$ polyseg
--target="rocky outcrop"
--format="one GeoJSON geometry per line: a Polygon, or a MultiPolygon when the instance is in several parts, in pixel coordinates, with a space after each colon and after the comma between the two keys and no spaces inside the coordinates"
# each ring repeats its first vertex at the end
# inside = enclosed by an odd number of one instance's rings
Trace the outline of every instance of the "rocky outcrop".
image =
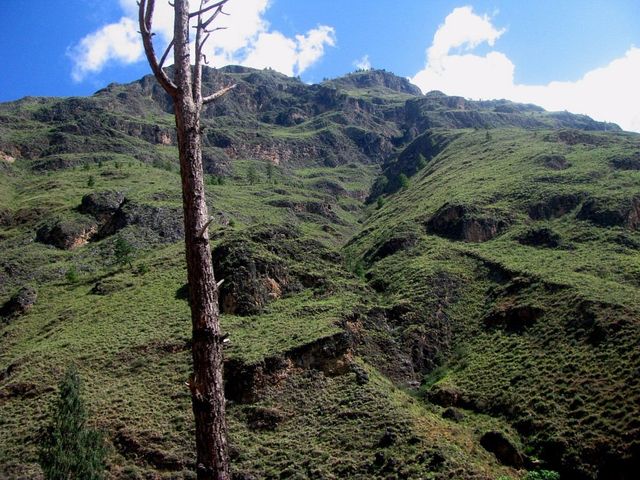
{"type": "Polygon", "coordinates": [[[345,374],[351,371],[351,351],[353,344],[352,337],[343,331],[332,335],[320,338],[310,343],[293,348],[279,355],[267,357],[256,363],[248,364],[232,358],[226,361],[224,367],[225,389],[225,396],[229,400],[241,403],[251,403],[256,401],[264,389],[276,385],[287,377],[292,371],[303,369],[311,369],[320,371],[329,376],[345,374]]]}
{"type": "Polygon", "coordinates": [[[434,234],[454,240],[473,242],[485,242],[502,233],[510,224],[509,219],[496,211],[483,210],[467,205],[445,203],[426,223],[427,233],[434,234]]]}
{"type": "Polygon", "coordinates": [[[122,192],[112,191],[103,191],[89,194],[83,196],[78,210],[82,213],[91,215],[103,224],[109,222],[112,218],[120,209],[125,201],[125,197],[122,192]]]}
{"type": "Polygon", "coordinates": [[[569,213],[579,206],[584,196],[579,194],[562,194],[558,195],[554,195],[537,202],[528,207],[527,211],[531,219],[537,220],[557,218],[569,213]]]}
{"type": "Polygon", "coordinates": [[[555,170],[564,170],[570,167],[571,165],[568,161],[565,156],[558,154],[542,154],[535,158],[536,162],[550,169],[555,170]]]}
{"type": "Polygon", "coordinates": [[[180,208],[148,205],[125,201],[121,207],[104,227],[104,234],[112,234],[126,227],[133,226],[139,227],[151,231],[154,235],[155,239],[161,243],[174,243],[184,238],[184,226],[182,218],[182,212],[180,208]]]}
{"type": "Polygon", "coordinates": [[[22,287],[19,291],[0,307],[0,317],[10,318],[22,315],[28,312],[34,305],[37,299],[37,293],[35,289],[31,287],[22,287]]]}
{"type": "Polygon", "coordinates": [[[321,216],[334,223],[341,223],[341,220],[333,209],[333,205],[329,203],[323,202],[308,201],[304,202],[297,202],[283,199],[281,200],[274,200],[267,202],[269,205],[280,208],[287,208],[297,214],[313,214],[321,216]]]}
{"type": "Polygon", "coordinates": [[[371,264],[389,256],[393,255],[397,252],[407,250],[417,245],[418,241],[418,235],[414,232],[407,232],[404,234],[397,234],[390,238],[375,246],[369,251],[364,256],[367,262],[371,264]]]}
{"type": "Polygon", "coordinates": [[[153,233],[154,238],[161,243],[171,243],[181,240],[184,236],[184,230],[181,210],[178,208],[140,204],[129,200],[121,192],[111,191],[103,191],[84,195],[78,208],[80,212],[93,216],[97,221],[99,226],[96,237],[100,239],[114,234],[127,227],[134,226],[142,228],[153,233]]]}
{"type": "Polygon", "coordinates": [[[300,289],[301,285],[290,273],[285,263],[280,258],[257,254],[248,242],[236,241],[217,246],[212,253],[215,275],[225,280],[219,291],[220,310],[225,313],[241,315],[251,315],[260,313],[269,302],[280,297],[286,293],[300,289]]]}
{"type": "Polygon", "coordinates": [[[499,328],[505,330],[506,332],[521,333],[531,326],[544,314],[544,310],[536,306],[525,304],[513,304],[507,302],[498,305],[487,314],[483,319],[484,325],[489,328],[499,328]]]}
{"type": "Polygon", "coordinates": [[[94,219],[88,216],[77,216],[55,220],[40,227],[36,233],[36,241],[54,246],[61,249],[70,250],[84,245],[90,241],[98,232],[98,224],[94,219]]]}
{"type": "Polygon", "coordinates": [[[503,433],[495,431],[489,431],[481,436],[480,443],[486,450],[494,454],[501,464],[517,468],[522,468],[524,465],[524,458],[517,448],[503,433]]]}
{"type": "Polygon", "coordinates": [[[617,157],[610,160],[610,164],[613,168],[617,170],[632,171],[636,171],[640,170],[640,152],[637,152],[631,156],[617,157]]]}
{"type": "Polygon", "coordinates": [[[637,230],[640,226],[640,197],[635,197],[625,201],[614,203],[603,199],[591,198],[585,201],[577,215],[577,219],[589,221],[601,227],[612,227],[616,226],[625,227],[631,230],[637,230]]]}

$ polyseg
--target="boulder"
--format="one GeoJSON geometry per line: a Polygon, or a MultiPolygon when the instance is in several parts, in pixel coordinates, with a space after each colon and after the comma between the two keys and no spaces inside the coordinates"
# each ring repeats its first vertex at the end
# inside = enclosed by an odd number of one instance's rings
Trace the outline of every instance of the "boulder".
{"type": "Polygon", "coordinates": [[[426,227],[427,232],[451,239],[472,242],[485,242],[502,233],[509,226],[510,221],[498,212],[483,210],[476,207],[458,204],[445,203],[427,222],[426,227]]]}
{"type": "Polygon", "coordinates": [[[40,227],[36,233],[36,241],[54,246],[61,249],[70,250],[86,244],[98,233],[98,225],[93,218],[86,216],[55,220],[40,227]]]}
{"type": "Polygon", "coordinates": [[[37,298],[37,293],[35,289],[31,287],[23,287],[0,308],[0,317],[9,318],[22,315],[28,312],[36,302],[37,298]]]}
{"type": "Polygon", "coordinates": [[[91,215],[103,224],[109,221],[113,216],[121,207],[126,199],[122,192],[112,191],[104,191],[88,194],[83,196],[78,210],[82,213],[91,215]]]}

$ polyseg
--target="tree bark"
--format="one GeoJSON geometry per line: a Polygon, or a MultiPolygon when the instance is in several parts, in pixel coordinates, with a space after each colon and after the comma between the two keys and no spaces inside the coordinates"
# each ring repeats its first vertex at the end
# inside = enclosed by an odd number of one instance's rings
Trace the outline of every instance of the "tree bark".
{"type": "MultiPolygon", "coordinates": [[[[174,80],[169,79],[162,69],[162,61],[158,62],[153,51],[151,27],[154,4],[154,0],[141,0],[140,5],[140,25],[146,54],[156,77],[173,99],[175,112],[183,199],[186,255],[192,326],[192,345],[193,373],[189,381],[196,429],[197,475],[198,480],[230,480],[228,456],[227,432],[223,378],[223,337],[219,322],[218,292],[214,274],[207,227],[209,218],[205,195],[202,159],[200,115],[203,105],[201,86],[201,45],[196,50],[196,60],[195,77],[192,76],[189,45],[189,0],[175,0],[174,8],[175,12],[173,45],[174,53],[174,80]]],[[[197,43],[199,40],[202,21],[198,13],[197,43]]],[[[218,14],[226,0],[216,6],[218,14]]],[[[220,91],[220,97],[228,88],[220,91]]],[[[205,1],[200,2],[201,11],[205,1]]]]}

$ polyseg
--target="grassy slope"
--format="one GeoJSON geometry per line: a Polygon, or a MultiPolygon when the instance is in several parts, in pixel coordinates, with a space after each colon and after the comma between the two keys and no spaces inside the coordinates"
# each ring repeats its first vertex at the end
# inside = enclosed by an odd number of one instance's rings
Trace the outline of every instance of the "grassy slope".
{"type": "MultiPolygon", "coordinates": [[[[189,373],[189,356],[184,346],[190,332],[187,303],[176,295],[185,280],[181,245],[154,245],[138,250],[133,270],[114,267],[110,238],[68,252],[32,242],[36,225],[54,215],[69,216],[84,194],[95,190],[114,189],[124,191],[131,199],[150,204],[179,205],[179,180],[175,172],[149,167],[123,156],[116,162],[37,175],[15,167],[15,177],[2,176],[9,208],[14,212],[44,207],[35,220],[19,227],[2,229],[2,261],[16,272],[2,288],[3,301],[21,284],[30,283],[38,289],[38,302],[28,314],[2,327],[1,367],[11,371],[2,382],[4,389],[22,385],[28,392],[0,398],[0,462],[2,475],[8,478],[33,477],[38,470],[34,462],[38,428],[43,424],[59,377],[70,362],[78,363],[85,385],[85,394],[94,423],[101,427],[112,442],[122,431],[171,466],[161,467],[145,459],[143,452],[124,454],[122,449],[110,449],[110,478],[140,478],[144,475],[157,475],[161,478],[192,478],[188,465],[193,461],[192,426],[189,394],[183,384],[189,373]],[[108,283],[114,291],[105,297],[89,293],[98,279],[108,283]],[[78,272],[79,282],[72,285],[64,275],[74,265],[78,272]],[[95,187],[87,187],[88,176],[95,177],[95,187]]],[[[335,378],[301,371],[265,397],[260,404],[284,411],[286,419],[274,432],[249,429],[246,420],[251,406],[230,405],[231,437],[235,450],[234,469],[256,473],[261,478],[387,478],[395,476],[429,478],[456,472],[460,476],[488,478],[515,473],[499,466],[492,456],[479,447],[475,430],[490,420],[472,420],[460,426],[444,420],[363,364],[371,379],[366,386],[358,386],[353,373],[335,378]],[[376,464],[377,441],[388,427],[398,432],[399,439],[376,464]]],[[[368,168],[307,169],[296,173],[278,171],[278,185],[266,184],[260,163],[255,164],[263,179],[256,185],[245,185],[247,162],[236,163],[235,180],[209,187],[212,206],[235,221],[236,232],[255,223],[296,223],[306,238],[318,239],[333,250],[354,233],[359,213],[351,208],[359,202],[342,196],[334,210],[342,222],[336,224],[316,216],[295,216],[288,209],[268,206],[267,201],[283,197],[293,201],[330,199],[324,192],[307,188],[319,179],[328,179],[356,193],[367,189],[374,172],[368,168]],[[320,228],[329,223],[333,230],[320,228]]],[[[362,282],[345,271],[334,273],[338,287],[332,295],[316,298],[306,290],[273,302],[262,315],[250,317],[223,316],[223,324],[233,339],[228,355],[252,362],[338,331],[337,321],[349,314],[361,300],[362,282]]]]}
{"type": "Polygon", "coordinates": [[[636,349],[640,341],[640,255],[631,245],[640,241],[640,233],[621,227],[603,228],[575,218],[578,208],[556,219],[535,221],[527,216],[527,206],[559,194],[577,193],[615,205],[638,195],[640,172],[614,170],[608,160],[620,155],[632,156],[640,144],[637,135],[593,134],[591,138],[601,146],[578,144],[572,146],[557,142],[554,133],[492,129],[489,140],[486,133],[470,131],[453,142],[409,182],[409,188],[389,198],[381,210],[372,210],[363,232],[348,248],[353,256],[363,256],[388,239],[411,231],[419,236],[419,246],[373,263],[368,277],[387,286],[383,295],[389,305],[409,302],[419,305],[422,298],[436,295],[431,278],[444,271],[462,285],[445,310],[454,331],[454,344],[442,367],[426,379],[425,391],[459,391],[474,411],[488,412],[509,420],[522,432],[531,454],[544,456],[567,474],[588,478],[599,473],[593,464],[600,462],[602,479],[616,471],[617,465],[603,460],[610,452],[626,458],[635,447],[633,434],[640,388],[636,374],[640,360],[636,349]],[[424,224],[446,201],[491,208],[512,216],[513,223],[505,233],[485,243],[465,243],[425,234],[424,224]],[[543,309],[545,314],[521,334],[483,327],[483,318],[493,310],[522,304],[543,309]],[[561,236],[560,248],[545,248],[522,245],[515,239],[529,227],[547,226],[561,236]],[[541,154],[564,154],[572,166],[562,171],[551,170],[538,161],[541,154]],[[579,310],[596,304],[594,324],[579,310]]]}

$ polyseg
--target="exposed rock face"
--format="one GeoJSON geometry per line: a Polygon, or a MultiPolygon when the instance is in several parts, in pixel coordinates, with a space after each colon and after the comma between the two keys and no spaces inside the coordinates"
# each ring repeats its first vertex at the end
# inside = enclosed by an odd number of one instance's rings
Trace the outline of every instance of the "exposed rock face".
{"type": "Polygon", "coordinates": [[[93,216],[99,222],[99,228],[97,238],[102,238],[112,235],[129,226],[137,226],[152,231],[160,243],[171,243],[180,240],[184,237],[184,229],[182,219],[182,214],[179,208],[163,207],[141,204],[129,201],[122,192],[110,191],[90,193],[84,196],[78,209],[83,213],[93,216]]]}
{"type": "Polygon", "coordinates": [[[572,211],[579,205],[582,200],[583,196],[576,194],[563,194],[561,195],[555,195],[533,204],[529,206],[528,211],[529,216],[535,220],[558,218],[572,211]]]}
{"type": "Polygon", "coordinates": [[[497,213],[486,211],[482,211],[477,208],[464,205],[446,203],[427,221],[426,226],[427,232],[448,238],[454,240],[459,240],[471,242],[484,242],[493,238],[504,231],[509,225],[509,221],[497,213]]]}
{"type": "Polygon", "coordinates": [[[349,372],[351,364],[351,349],[353,345],[352,337],[343,331],[333,335],[321,338],[313,342],[297,347],[277,356],[268,357],[254,364],[247,364],[235,359],[230,359],[225,362],[225,395],[227,399],[241,403],[252,403],[258,399],[263,389],[269,386],[276,385],[285,378],[295,369],[312,369],[321,371],[326,375],[341,375],[349,372]]]}
{"type": "Polygon", "coordinates": [[[418,241],[418,237],[415,232],[408,232],[403,235],[400,234],[386,240],[381,244],[373,248],[373,250],[366,253],[365,257],[369,263],[373,263],[377,261],[392,255],[400,251],[409,249],[417,245],[418,241]]]}
{"type": "Polygon", "coordinates": [[[260,313],[268,302],[280,297],[283,293],[299,289],[301,287],[290,274],[284,263],[280,260],[257,255],[253,252],[249,243],[239,241],[221,245],[215,248],[212,253],[216,275],[224,280],[219,293],[221,311],[225,313],[244,315],[250,315],[260,313]]]}
{"type": "Polygon", "coordinates": [[[90,217],[77,217],[68,219],[60,219],[50,224],[46,224],[39,228],[36,233],[36,241],[43,243],[52,245],[62,249],[70,250],[86,244],[98,233],[98,224],[90,217]]]}
{"type": "Polygon", "coordinates": [[[517,238],[518,242],[524,245],[539,247],[555,248],[560,245],[561,239],[559,235],[549,228],[542,227],[540,228],[530,228],[517,238]]]}
{"type": "Polygon", "coordinates": [[[640,226],[640,197],[636,197],[627,201],[614,205],[609,204],[602,200],[593,198],[586,200],[576,217],[581,220],[587,220],[599,226],[606,227],[620,226],[633,230],[637,230],[640,226]]]}
{"type": "Polygon", "coordinates": [[[115,214],[110,221],[105,227],[105,231],[114,233],[128,226],[136,226],[145,228],[151,230],[157,237],[160,242],[165,243],[172,243],[184,239],[184,227],[182,219],[182,213],[179,208],[154,206],[134,203],[125,201],[122,206],[115,214]]]}
{"type": "Polygon", "coordinates": [[[333,209],[331,204],[324,202],[306,201],[308,202],[296,202],[288,200],[275,200],[268,202],[269,205],[281,208],[287,208],[298,214],[302,214],[306,213],[319,215],[335,223],[341,223],[340,219],[333,209]]]}
{"type": "Polygon", "coordinates": [[[22,315],[28,312],[36,302],[37,298],[37,293],[35,289],[31,287],[23,287],[0,308],[0,317],[9,318],[22,315]]]}
{"type": "Polygon", "coordinates": [[[501,432],[491,431],[483,435],[480,440],[481,445],[488,451],[494,454],[500,463],[516,468],[522,468],[524,465],[524,459],[522,455],[509,439],[501,432]]]}

